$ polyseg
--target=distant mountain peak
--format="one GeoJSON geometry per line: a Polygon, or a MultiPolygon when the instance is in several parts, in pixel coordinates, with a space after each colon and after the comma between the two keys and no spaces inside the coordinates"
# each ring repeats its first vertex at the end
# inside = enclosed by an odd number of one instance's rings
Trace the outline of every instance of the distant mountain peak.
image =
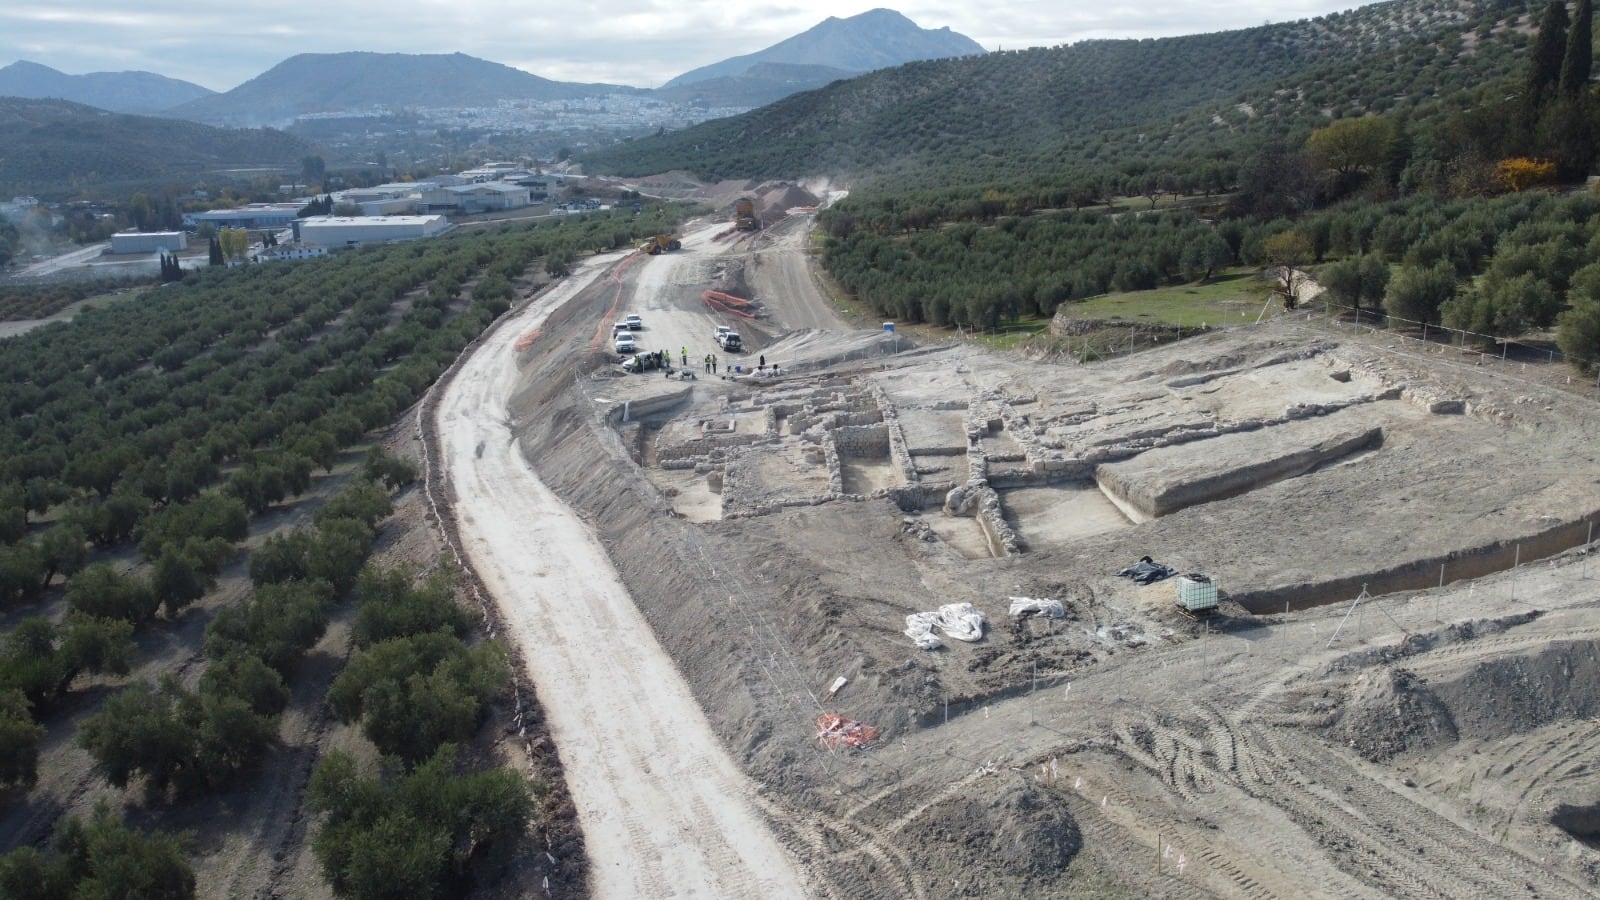
{"type": "Polygon", "coordinates": [[[741,76],[762,63],[814,66],[854,73],[863,73],[922,60],[982,54],[986,52],[982,46],[946,26],[936,29],[924,29],[896,10],[876,8],[844,19],[832,15],[808,30],[762,50],[698,68],[678,76],[665,84],[663,88],[679,88],[699,82],[741,76]]]}

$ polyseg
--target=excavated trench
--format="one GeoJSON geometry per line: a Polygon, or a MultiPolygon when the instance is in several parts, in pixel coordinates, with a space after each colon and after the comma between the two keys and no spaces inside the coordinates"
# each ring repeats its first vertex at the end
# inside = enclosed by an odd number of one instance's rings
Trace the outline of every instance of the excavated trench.
{"type": "Polygon", "coordinates": [[[1600,850],[1600,802],[1583,805],[1559,804],[1553,810],[1550,816],[1550,822],[1573,838],[1591,849],[1600,850]]]}

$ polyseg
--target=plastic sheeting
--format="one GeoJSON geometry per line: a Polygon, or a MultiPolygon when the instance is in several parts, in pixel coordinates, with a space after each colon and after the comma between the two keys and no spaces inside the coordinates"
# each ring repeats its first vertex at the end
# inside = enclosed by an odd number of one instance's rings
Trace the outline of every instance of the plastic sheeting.
{"type": "Polygon", "coordinates": [[[1009,598],[1010,602],[1009,615],[1014,618],[1023,618],[1037,616],[1055,619],[1065,618],[1065,611],[1063,605],[1058,601],[1048,599],[1020,597],[1013,596],[1009,598]]]}
{"type": "Polygon", "coordinates": [[[975,642],[982,639],[987,622],[983,614],[968,602],[942,605],[936,612],[915,613],[906,617],[907,628],[904,633],[913,639],[921,649],[928,650],[936,649],[942,646],[940,638],[932,633],[936,627],[948,637],[967,642],[975,642]]]}
{"type": "Polygon", "coordinates": [[[836,749],[842,745],[861,748],[877,740],[879,736],[879,730],[872,726],[857,722],[832,713],[825,713],[817,718],[818,739],[827,748],[836,749]]]}
{"type": "Polygon", "coordinates": [[[1176,570],[1166,565],[1154,562],[1150,556],[1143,556],[1140,561],[1116,572],[1116,576],[1129,578],[1141,585],[1147,585],[1161,581],[1174,576],[1178,574],[1176,570]]]}

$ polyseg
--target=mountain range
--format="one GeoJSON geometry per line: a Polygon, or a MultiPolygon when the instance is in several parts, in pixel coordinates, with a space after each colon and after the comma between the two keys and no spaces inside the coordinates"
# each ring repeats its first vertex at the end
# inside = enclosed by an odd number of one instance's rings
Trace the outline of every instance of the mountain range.
{"type": "Polygon", "coordinates": [[[224,129],[173,119],[114,113],[62,100],[0,97],[0,196],[32,192],[44,196],[67,185],[71,190],[135,188],[160,180],[194,179],[220,168],[268,167],[294,170],[311,147],[302,139],[271,129],[224,129]]]}
{"type": "Polygon", "coordinates": [[[498,100],[565,100],[642,90],[616,85],[557,82],[511,67],[462,54],[415,54],[349,52],[297,54],[227,92],[199,98],[167,110],[166,115],[221,126],[283,125],[302,114],[368,110],[375,107],[418,108],[493,106],[498,100]]]}
{"type": "Polygon", "coordinates": [[[69,75],[38,63],[22,60],[0,68],[0,95],[28,99],[60,99],[121,113],[156,114],[188,102],[212,95],[213,91],[193,83],[143,71],[107,72],[69,75]]]}
{"type": "Polygon", "coordinates": [[[845,19],[831,17],[803,33],[762,50],[728,59],[681,74],[656,91],[613,84],[557,82],[511,67],[462,54],[411,54],[360,52],[298,54],[228,91],[217,94],[197,85],[145,72],[66,74],[36,63],[21,60],[0,70],[0,96],[64,99],[112,111],[156,114],[227,127],[284,126],[301,115],[410,108],[456,108],[491,106],[503,100],[556,101],[624,94],[655,96],[664,101],[749,109],[844,78],[913,61],[984,53],[981,45],[946,28],[925,30],[895,11],[878,9],[845,19]]]}

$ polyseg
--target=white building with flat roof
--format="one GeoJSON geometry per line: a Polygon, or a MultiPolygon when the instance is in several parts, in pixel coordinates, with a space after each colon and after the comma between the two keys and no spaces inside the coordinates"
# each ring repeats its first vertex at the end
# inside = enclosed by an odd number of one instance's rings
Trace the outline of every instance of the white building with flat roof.
{"type": "Polygon", "coordinates": [[[163,252],[176,252],[187,248],[187,238],[185,233],[180,231],[152,232],[141,232],[133,231],[112,234],[110,241],[110,254],[126,254],[163,252]]]}
{"type": "Polygon", "coordinates": [[[414,240],[433,236],[444,233],[454,227],[441,215],[411,215],[407,216],[371,216],[351,217],[317,216],[299,220],[294,227],[297,242],[307,244],[317,244],[333,248],[352,245],[414,240]]]}
{"type": "Polygon", "coordinates": [[[273,204],[257,203],[234,208],[183,214],[183,223],[186,228],[196,228],[203,223],[209,223],[216,227],[230,227],[250,229],[281,228],[293,223],[304,203],[285,203],[273,204]]]}
{"type": "Polygon", "coordinates": [[[261,262],[290,260],[300,260],[320,257],[328,255],[327,246],[290,243],[267,248],[258,253],[257,258],[261,262]]]}
{"type": "Polygon", "coordinates": [[[420,210],[472,213],[511,209],[528,206],[531,202],[529,187],[503,182],[486,183],[446,186],[421,193],[420,210]]]}

